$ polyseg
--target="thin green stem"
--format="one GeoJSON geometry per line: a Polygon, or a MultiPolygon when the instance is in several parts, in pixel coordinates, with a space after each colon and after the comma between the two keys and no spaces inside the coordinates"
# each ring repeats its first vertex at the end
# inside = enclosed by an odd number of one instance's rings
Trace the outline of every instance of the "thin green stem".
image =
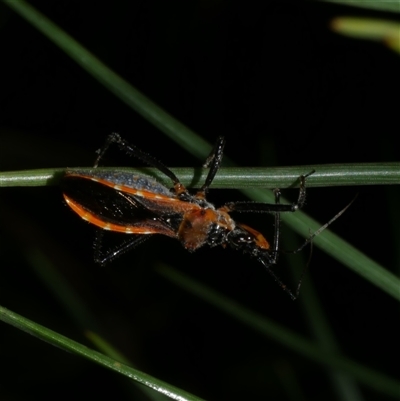
{"type": "Polygon", "coordinates": [[[201,401],[202,399],[185,391],[128,366],[120,362],[91,349],[47,328],[25,318],[7,309],[0,306],[0,320],[1,320],[34,336],[60,348],[81,356],[109,369],[120,373],[137,382],[161,393],[175,400],[184,401],[201,401]]]}
{"type": "MultiPolygon", "coordinates": [[[[307,187],[322,187],[368,185],[389,185],[400,184],[400,162],[392,163],[376,163],[302,166],[266,168],[262,167],[226,167],[219,170],[211,186],[213,188],[233,189],[260,188],[266,189],[283,188],[298,186],[298,177],[315,169],[314,174],[307,179],[307,187]]],[[[45,169],[4,172],[0,173],[0,187],[57,185],[66,169],[45,169]]],[[[204,183],[208,170],[199,168],[170,168],[178,176],[183,184],[190,187],[199,187],[204,183]]],[[[98,171],[109,171],[116,170],[130,172],[134,174],[147,174],[153,176],[166,186],[171,186],[170,180],[157,170],[153,168],[143,168],[137,169],[116,167],[100,167],[98,171]]],[[[88,172],[91,168],[68,169],[88,172]]]]}

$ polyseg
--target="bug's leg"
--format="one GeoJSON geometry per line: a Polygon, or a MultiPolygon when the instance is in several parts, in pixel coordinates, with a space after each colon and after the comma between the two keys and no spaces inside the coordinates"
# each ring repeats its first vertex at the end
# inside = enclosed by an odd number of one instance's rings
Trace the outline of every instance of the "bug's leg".
{"type": "MultiPolygon", "coordinates": [[[[259,260],[266,268],[268,272],[274,279],[283,290],[289,295],[292,300],[296,300],[298,293],[294,294],[281,280],[274,272],[271,268],[271,265],[277,265],[280,249],[280,237],[281,219],[280,212],[275,212],[274,230],[274,234],[273,247],[271,252],[271,255],[268,260],[268,264],[261,256],[259,260]]],[[[275,200],[275,204],[280,206],[280,200],[281,194],[280,189],[274,189],[275,200]]]]}
{"type": "Polygon", "coordinates": [[[102,247],[103,243],[104,231],[100,229],[96,231],[94,242],[93,244],[94,252],[94,261],[102,266],[112,261],[126,252],[142,243],[148,239],[149,239],[150,235],[138,235],[122,243],[103,252],[102,247]]]}
{"type": "Polygon", "coordinates": [[[270,267],[273,263],[270,260],[266,261],[262,257],[258,257],[257,260],[263,264],[267,271],[273,278],[282,289],[289,295],[292,300],[296,299],[298,295],[298,293],[294,294],[293,293],[281,280],[270,267]]]}
{"type": "Polygon", "coordinates": [[[272,249],[268,253],[261,254],[257,257],[258,261],[262,263],[268,272],[278,284],[290,297],[293,301],[297,298],[300,290],[302,279],[305,273],[307,266],[305,268],[302,273],[295,293],[292,292],[281,280],[270,267],[277,264],[280,250],[280,246],[281,212],[294,212],[304,206],[306,195],[306,187],[305,183],[307,177],[314,173],[314,171],[312,171],[306,175],[299,176],[300,184],[300,188],[297,201],[291,204],[280,204],[281,193],[280,189],[274,189],[275,200],[275,204],[268,204],[256,202],[236,202],[225,204],[224,209],[229,212],[231,211],[246,212],[269,212],[275,214],[274,229],[274,237],[272,249]]]}
{"type": "MultiPolygon", "coordinates": [[[[219,136],[221,137],[218,137],[216,142],[209,155],[203,164],[204,169],[205,168],[209,168],[211,164],[216,164],[218,165],[217,170],[221,162],[223,156],[223,152],[226,142],[225,138],[223,136],[219,136]]],[[[213,176],[215,175],[214,173],[213,176]]]]}
{"type": "Polygon", "coordinates": [[[301,175],[299,178],[300,182],[300,187],[298,199],[293,205],[295,208],[295,210],[300,209],[304,206],[306,198],[306,179],[311,175],[315,173],[315,170],[312,170],[312,171],[305,175],[301,175]]]}
{"type": "MultiPolygon", "coordinates": [[[[272,258],[273,264],[276,264],[278,259],[280,244],[280,233],[281,219],[280,212],[275,212],[274,233],[273,248],[272,253],[273,257],[272,258]]],[[[276,205],[280,205],[280,199],[281,193],[279,189],[275,189],[274,191],[275,199],[275,203],[276,205]]]]}
{"type": "Polygon", "coordinates": [[[204,168],[210,168],[207,176],[205,182],[196,195],[196,197],[201,198],[205,198],[209,188],[221,164],[223,156],[223,152],[226,142],[224,136],[219,136],[212,150],[203,165],[204,168]]]}
{"type": "Polygon", "coordinates": [[[161,162],[156,159],[150,155],[144,152],[132,144],[123,139],[120,135],[116,133],[111,133],[107,138],[105,143],[102,148],[98,150],[98,156],[94,164],[95,169],[112,143],[114,143],[123,151],[129,155],[137,158],[148,165],[157,169],[171,179],[173,183],[176,194],[179,195],[183,193],[188,193],[185,187],[173,172],[161,162]]]}
{"type": "MultiPolygon", "coordinates": [[[[239,212],[273,213],[290,212],[294,212],[304,206],[306,197],[306,180],[309,176],[315,172],[315,169],[309,173],[305,175],[299,177],[300,182],[300,186],[299,193],[297,201],[290,204],[281,204],[279,200],[280,196],[280,192],[279,192],[278,203],[277,201],[273,204],[258,202],[249,201],[233,202],[226,203],[221,209],[230,212],[234,211],[239,212]]],[[[279,189],[274,190],[279,191],[279,189]]]]}

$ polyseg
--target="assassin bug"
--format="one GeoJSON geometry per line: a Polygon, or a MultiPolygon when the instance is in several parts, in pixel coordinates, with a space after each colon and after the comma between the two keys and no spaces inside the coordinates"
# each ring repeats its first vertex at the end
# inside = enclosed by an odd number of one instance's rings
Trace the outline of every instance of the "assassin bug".
{"type": "MultiPolygon", "coordinates": [[[[275,205],[248,201],[242,202],[230,202],[217,209],[206,200],[208,190],[221,164],[225,142],[224,137],[219,137],[204,165],[209,171],[204,184],[196,194],[192,195],[169,168],[162,163],[123,139],[115,133],[109,135],[104,145],[99,151],[93,169],[88,172],[68,171],[65,175],[62,182],[63,195],[66,202],[81,218],[98,227],[94,246],[96,262],[102,265],[112,260],[146,240],[152,234],[161,234],[178,239],[188,251],[194,251],[204,245],[230,247],[248,254],[264,265],[267,270],[292,299],[296,299],[301,285],[301,278],[295,294],[279,279],[270,268],[278,263],[280,230],[280,212],[294,212],[304,206],[306,194],[306,180],[314,171],[299,177],[300,187],[297,201],[291,204],[280,204],[280,189],[275,190],[275,205]],[[151,177],[119,171],[104,172],[96,169],[100,161],[112,143],[128,154],[157,169],[171,179],[174,188],[169,189],[151,177]],[[258,212],[273,213],[275,217],[274,237],[272,246],[261,233],[246,225],[232,219],[230,212],[258,212]],[[102,248],[102,230],[130,234],[134,237],[103,253],[102,248]]],[[[317,235],[341,215],[351,205],[349,204],[327,223],[308,238],[296,252],[300,251],[317,235]]]]}

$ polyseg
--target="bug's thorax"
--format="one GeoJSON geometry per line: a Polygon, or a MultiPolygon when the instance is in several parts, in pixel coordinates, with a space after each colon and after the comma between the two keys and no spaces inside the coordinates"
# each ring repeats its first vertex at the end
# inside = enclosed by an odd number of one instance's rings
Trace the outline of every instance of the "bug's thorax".
{"type": "Polygon", "coordinates": [[[206,207],[194,208],[186,212],[184,215],[178,231],[178,238],[186,249],[192,252],[205,244],[212,246],[224,244],[226,235],[235,228],[235,223],[228,213],[222,210],[216,209],[210,204],[206,207]]]}

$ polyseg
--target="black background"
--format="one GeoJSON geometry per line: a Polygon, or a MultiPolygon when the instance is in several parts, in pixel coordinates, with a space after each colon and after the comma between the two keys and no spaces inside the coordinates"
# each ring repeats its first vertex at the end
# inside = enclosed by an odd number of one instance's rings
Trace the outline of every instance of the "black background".
{"type": "MultiPolygon", "coordinates": [[[[380,43],[343,38],[329,31],[329,21],[341,14],[389,17],[382,13],[309,2],[270,2],[263,8],[252,3],[217,1],[168,2],[154,1],[125,2],[35,1],[31,3],[140,91],[210,142],[223,133],[227,139],[226,153],[241,166],[259,166],[398,161],[398,130],[399,58],[380,43]]],[[[308,338],[313,338],[300,300],[293,303],[254,260],[228,249],[201,249],[195,254],[187,253],[178,242],[167,238],[155,238],[103,269],[92,262],[92,228],[75,216],[64,204],[58,187],[2,188],[0,202],[0,304],[91,347],[83,332],[87,328],[97,331],[134,362],[139,369],[204,398],[218,400],[269,399],[337,399],[326,369],[254,332],[161,277],[154,268],[160,260],[255,311],[308,338]],[[78,325],[33,268],[36,252],[44,254],[87,306],[99,327],[78,325]]],[[[45,37],[1,3],[0,170],[90,166],[97,150],[110,132],[117,132],[170,166],[192,166],[201,164],[104,88],[45,37]]],[[[398,308],[394,299],[317,249],[313,250],[311,270],[304,280],[314,284],[322,307],[343,354],[390,377],[396,377],[394,362],[398,346],[398,308]]],[[[66,353],[2,323],[0,332],[1,352],[0,399],[53,399],[58,393],[73,397],[80,395],[105,399],[110,391],[118,399],[147,399],[123,378],[92,363],[66,353]]],[[[305,212],[325,223],[359,192],[357,202],[334,225],[333,230],[389,270],[399,274],[397,187],[310,188],[305,212]]],[[[239,216],[271,238],[272,217],[239,216]]],[[[211,191],[210,198],[216,204],[244,198],[236,191],[211,191]]],[[[138,163],[111,151],[107,162],[111,165],[138,163]]],[[[364,400],[381,400],[385,397],[360,384],[364,400]]],[[[292,282],[284,257],[277,268],[284,282],[292,282]]],[[[288,191],[288,197],[296,198],[297,193],[288,191]]]]}

